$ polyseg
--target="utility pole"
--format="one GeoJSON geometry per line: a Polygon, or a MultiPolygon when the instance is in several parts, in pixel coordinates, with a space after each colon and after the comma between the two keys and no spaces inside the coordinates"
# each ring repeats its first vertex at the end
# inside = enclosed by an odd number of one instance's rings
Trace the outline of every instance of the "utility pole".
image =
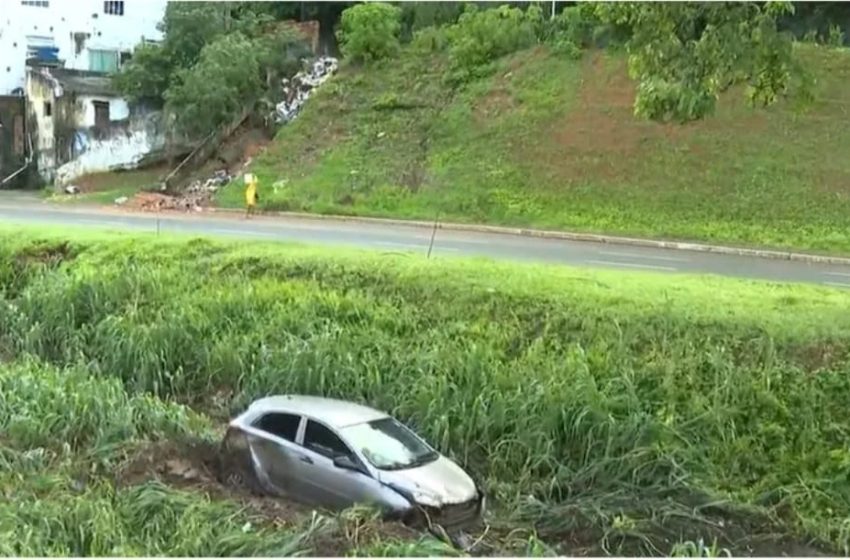
{"type": "Polygon", "coordinates": [[[551,18],[549,19],[554,19],[555,15],[556,7],[556,0],[552,0],[551,7],[551,18]]]}

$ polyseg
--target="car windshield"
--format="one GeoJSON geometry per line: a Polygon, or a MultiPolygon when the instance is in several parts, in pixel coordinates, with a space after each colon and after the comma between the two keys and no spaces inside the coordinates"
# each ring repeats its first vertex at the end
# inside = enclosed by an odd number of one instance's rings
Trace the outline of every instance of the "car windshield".
{"type": "Polygon", "coordinates": [[[399,470],[420,466],[436,460],[439,455],[409,429],[395,419],[389,417],[370,422],[351,426],[343,429],[342,432],[350,444],[360,450],[369,462],[379,469],[384,470],[399,470]]]}

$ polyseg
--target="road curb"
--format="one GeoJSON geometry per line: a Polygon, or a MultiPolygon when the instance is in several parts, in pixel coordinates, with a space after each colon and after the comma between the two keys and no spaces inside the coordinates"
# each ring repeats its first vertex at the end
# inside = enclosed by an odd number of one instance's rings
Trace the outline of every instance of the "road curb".
{"type": "MultiPolygon", "coordinates": [[[[745,248],[697,243],[646,239],[595,234],[471,224],[449,223],[438,222],[436,226],[440,230],[498,234],[539,238],[621,245],[660,249],[666,249],[780,260],[785,260],[823,264],[850,265],[850,258],[787,251],[745,248]]],[[[435,224],[428,221],[336,215],[317,214],[294,212],[261,212],[261,216],[306,219],[320,221],[331,221],[361,223],[380,225],[424,228],[433,229],[435,224]]],[[[230,209],[207,208],[206,211],[218,214],[226,214],[243,215],[230,209]]]]}

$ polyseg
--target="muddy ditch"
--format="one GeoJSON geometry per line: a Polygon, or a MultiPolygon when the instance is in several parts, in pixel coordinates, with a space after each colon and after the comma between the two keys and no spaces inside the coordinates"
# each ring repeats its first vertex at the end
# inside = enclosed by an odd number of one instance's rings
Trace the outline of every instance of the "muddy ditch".
{"type": "MultiPolygon", "coordinates": [[[[307,525],[317,510],[313,507],[293,501],[261,494],[258,488],[251,485],[243,457],[233,453],[224,455],[217,443],[198,440],[194,441],[166,442],[146,445],[134,451],[116,472],[115,483],[117,487],[133,486],[156,480],[174,488],[202,492],[212,499],[234,501],[250,515],[258,517],[271,526],[292,528],[307,525]]],[[[309,541],[313,555],[338,557],[355,548],[367,546],[375,542],[392,540],[415,541],[424,534],[399,523],[343,514],[337,516],[332,530],[320,532],[309,541]]],[[[335,517],[328,512],[328,518],[335,517]]]]}
{"type": "MultiPolygon", "coordinates": [[[[556,553],[574,556],[600,556],[610,554],[640,556],[648,553],[646,546],[651,541],[651,549],[666,551],[677,541],[697,533],[724,548],[739,556],[792,556],[821,557],[829,555],[821,547],[774,532],[770,528],[736,516],[721,515],[713,532],[701,524],[672,520],[643,535],[607,535],[592,523],[579,523],[571,530],[559,531],[545,525],[567,520],[552,519],[537,527],[529,520],[525,522],[491,519],[493,523],[477,535],[470,535],[472,546],[466,551],[475,556],[514,556],[526,554],[530,536],[535,533],[556,553]]],[[[157,480],[171,487],[201,492],[213,499],[232,500],[271,526],[292,528],[306,525],[317,510],[313,507],[289,500],[265,495],[252,484],[245,457],[232,452],[224,454],[217,443],[200,440],[165,442],[147,445],[134,451],[116,472],[115,483],[120,488],[157,480]]],[[[340,556],[352,550],[381,541],[416,541],[426,534],[402,524],[358,515],[357,509],[339,514],[327,513],[328,518],[336,520],[332,530],[322,532],[308,541],[315,555],[340,556]]],[[[567,510],[552,514],[573,517],[567,510]]]]}

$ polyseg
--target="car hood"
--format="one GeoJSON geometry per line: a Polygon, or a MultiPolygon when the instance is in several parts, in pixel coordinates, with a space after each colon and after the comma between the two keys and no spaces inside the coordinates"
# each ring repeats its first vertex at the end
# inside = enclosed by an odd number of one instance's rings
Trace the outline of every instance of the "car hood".
{"type": "Polygon", "coordinates": [[[441,455],[437,460],[422,466],[404,470],[392,471],[380,471],[380,481],[386,485],[399,487],[404,490],[413,493],[418,492],[428,494],[437,500],[440,505],[461,503],[475,498],[478,492],[475,484],[471,477],[455,463],[441,455]]]}

